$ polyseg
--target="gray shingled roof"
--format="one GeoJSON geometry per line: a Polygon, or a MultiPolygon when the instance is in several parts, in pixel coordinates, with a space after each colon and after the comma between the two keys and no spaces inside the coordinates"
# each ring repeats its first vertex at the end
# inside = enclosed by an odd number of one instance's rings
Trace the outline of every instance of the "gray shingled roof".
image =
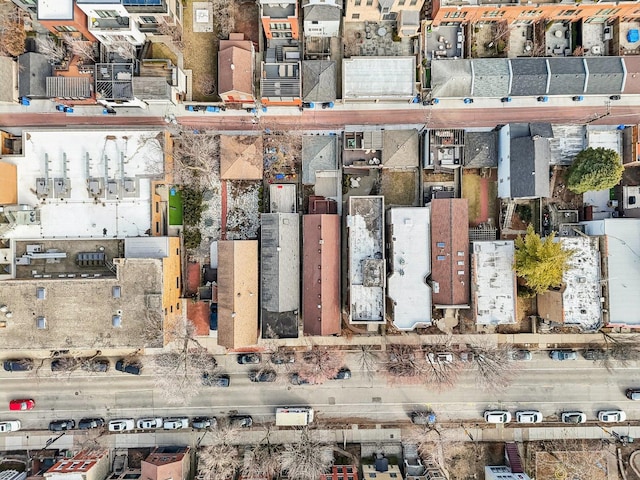
{"type": "Polygon", "coordinates": [[[132,82],[133,93],[135,97],[145,100],[171,100],[171,87],[168,83],[165,77],[133,77],[132,82]]]}
{"type": "Polygon", "coordinates": [[[383,132],[383,139],[382,164],[386,167],[390,168],[413,167],[418,167],[419,147],[419,138],[417,130],[413,129],[401,130],[385,130],[383,132]]]}
{"type": "Polygon", "coordinates": [[[311,185],[315,184],[316,180],[315,172],[319,170],[337,170],[337,137],[326,135],[304,135],[302,139],[302,182],[306,185],[311,185]]]}
{"type": "Polygon", "coordinates": [[[472,77],[471,64],[471,60],[465,59],[458,60],[442,59],[438,60],[434,59],[431,64],[431,75],[432,97],[468,97],[471,93],[472,77]]]}
{"type": "Polygon", "coordinates": [[[303,102],[316,102],[321,103],[328,102],[332,102],[336,100],[336,84],[337,80],[336,69],[336,62],[324,60],[310,60],[302,62],[303,102]]]}
{"type": "Polygon", "coordinates": [[[340,21],[341,17],[341,10],[335,6],[327,5],[314,4],[306,6],[304,9],[304,22],[317,21],[321,21],[325,22],[332,21],[340,21]]]}
{"type": "Polygon", "coordinates": [[[549,170],[550,148],[548,138],[519,137],[510,139],[510,182],[511,198],[536,197],[548,197],[550,189],[549,182],[549,170]]]}
{"type": "Polygon", "coordinates": [[[518,58],[511,60],[511,67],[513,74],[511,93],[512,96],[532,96],[543,95],[546,93],[547,81],[548,76],[546,58],[518,58]]]}
{"type": "Polygon", "coordinates": [[[465,168],[486,168],[497,167],[497,142],[498,132],[494,131],[488,132],[466,132],[464,142],[464,156],[463,163],[465,168]]]}
{"type": "Polygon", "coordinates": [[[510,76],[509,63],[508,59],[474,59],[472,62],[473,79],[472,96],[479,97],[503,97],[509,95],[510,85],[510,76]]]}
{"type": "Polygon", "coordinates": [[[52,67],[47,56],[39,53],[28,52],[18,56],[19,69],[18,78],[19,96],[25,96],[35,98],[46,98],[46,78],[52,75],[52,67]]]}
{"type": "Polygon", "coordinates": [[[551,76],[550,84],[548,93],[551,95],[578,95],[583,93],[586,77],[585,67],[582,58],[563,57],[563,58],[547,58],[551,76]]]}
{"type": "Polygon", "coordinates": [[[586,94],[619,94],[622,90],[625,72],[623,66],[622,57],[585,57],[589,74],[586,94]]]}

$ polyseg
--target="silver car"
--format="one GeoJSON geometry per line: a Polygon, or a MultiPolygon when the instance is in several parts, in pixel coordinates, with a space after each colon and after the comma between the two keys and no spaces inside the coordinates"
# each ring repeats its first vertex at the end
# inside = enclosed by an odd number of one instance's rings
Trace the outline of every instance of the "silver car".
{"type": "Polygon", "coordinates": [[[528,424],[537,423],[541,423],[543,418],[542,414],[538,411],[531,410],[529,411],[516,411],[516,422],[519,423],[528,424]]]}
{"type": "Polygon", "coordinates": [[[164,419],[163,429],[168,430],[180,429],[189,427],[189,419],[186,417],[179,417],[177,418],[170,418],[164,419]]]}
{"type": "Polygon", "coordinates": [[[561,417],[561,422],[566,423],[580,424],[586,422],[586,416],[583,412],[575,411],[569,411],[565,412],[562,412],[561,417]]]}
{"type": "Polygon", "coordinates": [[[484,418],[487,423],[502,424],[511,422],[512,417],[510,412],[502,410],[490,410],[484,412],[484,418]]]}
{"type": "Polygon", "coordinates": [[[606,423],[613,423],[624,422],[626,419],[626,412],[619,410],[606,410],[598,412],[598,421],[606,423]]]}
{"type": "Polygon", "coordinates": [[[135,423],[134,419],[119,419],[117,420],[113,420],[109,422],[108,426],[108,430],[112,432],[118,432],[131,430],[135,430],[135,423]]]}

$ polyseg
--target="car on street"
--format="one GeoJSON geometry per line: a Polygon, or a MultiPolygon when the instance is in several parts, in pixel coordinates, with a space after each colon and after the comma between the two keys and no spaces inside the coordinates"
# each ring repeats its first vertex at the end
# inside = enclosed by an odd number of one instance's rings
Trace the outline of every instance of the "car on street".
{"type": "Polygon", "coordinates": [[[0,433],[6,433],[13,432],[17,431],[21,429],[21,422],[18,420],[13,420],[9,421],[4,421],[0,422],[0,433]]]}
{"type": "Polygon", "coordinates": [[[585,349],[582,353],[583,358],[587,360],[597,361],[598,360],[603,360],[609,357],[608,353],[603,349],[591,348],[589,349],[585,349]]]}
{"type": "Polygon", "coordinates": [[[531,361],[532,359],[532,355],[531,351],[524,349],[517,349],[519,350],[514,350],[511,355],[512,360],[517,361],[531,361]]]}
{"type": "Polygon", "coordinates": [[[32,399],[15,399],[10,401],[9,408],[10,410],[17,411],[32,410],[35,406],[35,401],[32,399]]]}
{"type": "Polygon", "coordinates": [[[70,372],[74,370],[79,366],[77,360],[71,357],[61,357],[63,358],[58,358],[51,361],[51,372],[70,372]]]}
{"type": "Polygon", "coordinates": [[[112,432],[119,432],[131,430],[135,430],[135,423],[134,419],[130,418],[128,419],[121,419],[111,420],[108,425],[108,430],[112,432]]]}
{"type": "Polygon", "coordinates": [[[598,412],[598,421],[605,423],[613,423],[624,422],[626,419],[626,413],[621,410],[604,410],[598,412]]]}
{"type": "Polygon", "coordinates": [[[516,411],[516,422],[519,423],[529,424],[534,423],[541,423],[543,419],[541,412],[533,410],[526,411],[516,411]]]}
{"type": "Polygon", "coordinates": [[[258,364],[261,362],[261,358],[260,354],[254,353],[247,353],[243,354],[239,354],[237,357],[237,363],[240,364],[258,364]]]}
{"type": "Polygon", "coordinates": [[[105,420],[102,418],[82,418],[78,423],[78,428],[82,430],[94,429],[103,427],[105,424],[105,420]]]}
{"type": "Polygon", "coordinates": [[[439,352],[435,353],[427,353],[427,360],[432,363],[452,363],[454,360],[453,354],[448,352],[439,352]]]}
{"type": "Polygon", "coordinates": [[[5,360],[3,363],[4,370],[9,372],[32,371],[34,364],[33,360],[29,359],[13,359],[9,360],[5,360]]]}
{"type": "Polygon", "coordinates": [[[337,373],[332,379],[337,380],[341,380],[350,379],[351,377],[351,371],[349,368],[343,367],[337,373]]]}
{"type": "Polygon", "coordinates": [[[418,425],[429,425],[434,424],[436,420],[436,416],[433,412],[427,411],[420,411],[418,412],[412,412],[410,416],[412,423],[418,425]]]}
{"type": "Polygon", "coordinates": [[[137,420],[136,424],[138,429],[153,429],[162,428],[163,424],[163,420],[160,416],[155,418],[142,418],[137,420]]]}
{"type": "Polygon", "coordinates": [[[633,400],[635,401],[640,400],[640,389],[638,388],[631,388],[626,390],[625,394],[628,399],[633,400]]]}
{"type": "Polygon", "coordinates": [[[122,359],[117,361],[115,366],[116,370],[120,371],[120,372],[132,374],[136,375],[140,375],[142,370],[142,366],[138,364],[134,363],[129,363],[124,359],[122,359]]]}
{"type": "Polygon", "coordinates": [[[49,422],[49,431],[62,431],[71,430],[75,428],[75,421],[71,419],[64,420],[57,420],[49,422]]]}
{"type": "Polygon", "coordinates": [[[272,354],[270,358],[271,363],[278,365],[288,364],[295,363],[295,354],[292,352],[277,352],[272,354]]]}
{"type": "Polygon", "coordinates": [[[248,415],[234,415],[229,418],[230,425],[234,427],[247,428],[251,427],[253,423],[252,417],[248,415]]]}
{"type": "Polygon", "coordinates": [[[192,427],[196,429],[215,428],[217,427],[217,419],[213,417],[195,417],[192,421],[192,427]]]}
{"type": "Polygon", "coordinates": [[[202,377],[202,385],[208,386],[223,387],[230,387],[230,379],[229,375],[223,374],[218,375],[207,372],[203,372],[202,377]]]}
{"type": "Polygon", "coordinates": [[[272,370],[252,370],[249,374],[250,381],[255,382],[273,382],[276,380],[277,376],[276,372],[272,370]]]}
{"type": "Polygon", "coordinates": [[[487,423],[502,424],[511,422],[512,417],[510,412],[503,410],[489,410],[484,412],[484,418],[487,423]]]}
{"type": "Polygon", "coordinates": [[[561,422],[564,423],[580,424],[586,422],[586,414],[582,412],[576,411],[561,412],[561,422]]]}
{"type": "Polygon", "coordinates": [[[577,360],[577,353],[572,350],[551,350],[549,353],[549,357],[553,360],[561,361],[570,360],[577,360]]]}
{"type": "Polygon", "coordinates": [[[302,377],[301,377],[299,373],[292,373],[289,378],[290,379],[290,383],[294,385],[307,385],[311,383],[306,379],[302,377]]]}
{"type": "Polygon", "coordinates": [[[163,426],[163,430],[173,430],[185,428],[189,428],[189,419],[186,417],[176,417],[164,419],[163,426]]]}
{"type": "Polygon", "coordinates": [[[96,358],[88,360],[82,362],[81,365],[82,370],[89,372],[101,373],[108,372],[110,365],[110,360],[103,358],[96,358]]]}

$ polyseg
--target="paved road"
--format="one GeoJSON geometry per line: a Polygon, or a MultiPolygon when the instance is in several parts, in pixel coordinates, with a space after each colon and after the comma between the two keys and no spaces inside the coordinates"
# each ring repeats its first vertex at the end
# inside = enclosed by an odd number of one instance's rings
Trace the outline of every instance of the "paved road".
{"type": "MultiPolygon", "coordinates": [[[[613,125],[640,123],[640,109],[631,105],[612,106],[608,115],[606,106],[543,106],[539,104],[523,107],[449,108],[441,107],[376,110],[367,109],[357,110],[336,109],[328,110],[309,110],[297,115],[262,115],[258,123],[253,123],[256,119],[249,114],[188,116],[178,117],[178,123],[193,128],[207,128],[215,130],[252,130],[293,128],[306,130],[325,129],[339,129],[347,125],[404,124],[427,124],[432,128],[455,127],[489,127],[508,122],[544,121],[554,123],[588,123],[613,125]]],[[[9,127],[32,126],[153,126],[166,125],[162,117],[129,115],[103,116],[64,115],[52,113],[18,113],[12,114],[0,114],[0,126],[9,127]]]]}
{"type": "Polygon", "coordinates": [[[478,390],[471,372],[465,372],[456,390],[440,393],[417,386],[388,386],[385,379],[379,376],[371,379],[357,369],[356,356],[347,356],[347,362],[355,375],[349,380],[328,382],[319,386],[293,386],[284,381],[271,384],[257,384],[249,382],[246,373],[251,367],[236,365],[235,356],[219,356],[218,360],[222,371],[231,374],[231,388],[206,388],[187,406],[169,406],[156,389],[151,375],[133,376],[114,371],[90,375],[76,371],[68,377],[53,377],[49,371],[36,378],[25,374],[0,372],[0,419],[20,418],[27,429],[45,428],[50,420],[94,415],[107,418],[184,415],[207,415],[224,416],[235,412],[252,414],[259,421],[272,421],[275,407],[290,405],[311,405],[317,410],[319,419],[361,423],[408,422],[408,412],[427,406],[433,409],[441,421],[481,422],[481,414],[486,408],[535,409],[541,410],[547,421],[554,422],[559,411],[576,409],[584,411],[592,421],[598,409],[623,408],[634,423],[640,420],[640,402],[631,402],[623,395],[626,388],[639,386],[629,379],[638,378],[640,368],[636,365],[618,368],[612,373],[582,359],[571,362],[552,362],[540,351],[532,362],[523,362],[517,379],[509,389],[499,394],[478,390]],[[32,412],[8,412],[8,401],[13,398],[34,398],[38,404],[32,412]]]}

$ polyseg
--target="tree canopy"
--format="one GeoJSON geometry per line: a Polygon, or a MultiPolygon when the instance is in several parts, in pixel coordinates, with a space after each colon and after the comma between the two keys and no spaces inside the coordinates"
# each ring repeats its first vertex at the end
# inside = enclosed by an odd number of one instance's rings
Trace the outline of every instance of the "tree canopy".
{"type": "Polygon", "coordinates": [[[567,183],[567,187],[575,193],[580,194],[589,191],[594,191],[608,189],[618,184],[621,180],[624,169],[619,156],[614,150],[598,147],[600,148],[588,148],[580,152],[576,157],[568,172],[567,183]]]}
{"type": "Polygon", "coordinates": [[[563,249],[561,242],[554,242],[554,234],[549,235],[544,241],[534,231],[533,227],[529,225],[526,235],[515,240],[515,268],[517,275],[525,281],[528,288],[534,293],[543,293],[551,287],[561,286],[563,273],[566,269],[568,261],[573,254],[572,250],[563,249]]]}

